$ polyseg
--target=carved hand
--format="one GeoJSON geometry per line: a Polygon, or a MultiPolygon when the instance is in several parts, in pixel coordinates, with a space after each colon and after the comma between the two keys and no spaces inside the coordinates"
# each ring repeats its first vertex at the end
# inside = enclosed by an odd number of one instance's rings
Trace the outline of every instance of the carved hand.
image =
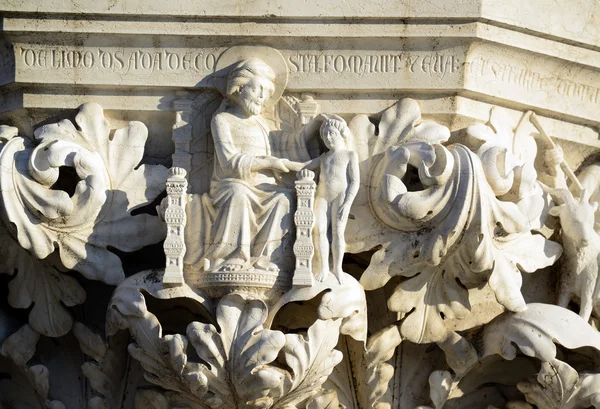
{"type": "Polygon", "coordinates": [[[346,221],[351,205],[349,203],[345,203],[341,206],[339,207],[338,212],[338,219],[342,222],[346,221]]]}
{"type": "Polygon", "coordinates": [[[267,169],[272,169],[284,173],[290,172],[290,170],[287,166],[287,163],[291,163],[290,161],[274,157],[255,157],[252,163],[252,171],[259,171],[267,169]]]}
{"type": "Polygon", "coordinates": [[[560,165],[564,160],[564,155],[562,149],[558,146],[557,145],[556,149],[549,149],[544,152],[544,159],[548,166],[551,167],[555,167],[560,165]]]}
{"type": "Polygon", "coordinates": [[[287,168],[291,171],[297,172],[303,169],[305,165],[304,163],[299,162],[291,161],[287,159],[282,159],[283,162],[287,168]]]}
{"type": "Polygon", "coordinates": [[[554,183],[554,187],[560,189],[560,188],[567,189],[567,183],[566,176],[563,171],[561,167],[561,163],[564,162],[564,155],[562,149],[558,146],[554,149],[549,149],[544,152],[544,158],[545,162],[550,169],[554,172],[554,177],[555,181],[554,183]]]}
{"type": "Polygon", "coordinates": [[[285,159],[274,158],[270,158],[270,165],[269,167],[274,170],[284,173],[290,172],[291,169],[287,165],[292,162],[285,159]]]}

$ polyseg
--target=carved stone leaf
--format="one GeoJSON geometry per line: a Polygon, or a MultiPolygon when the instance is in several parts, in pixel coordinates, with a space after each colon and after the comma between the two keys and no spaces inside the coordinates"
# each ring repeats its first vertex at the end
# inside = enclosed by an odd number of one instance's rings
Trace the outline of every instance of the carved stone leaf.
{"type": "Polygon", "coordinates": [[[187,296],[191,299],[196,300],[202,305],[204,300],[187,286],[164,288],[156,271],[150,270],[130,277],[116,289],[110,304],[107,319],[107,333],[112,336],[119,329],[128,329],[136,343],[130,344],[128,350],[132,357],[140,362],[145,371],[145,376],[147,380],[168,390],[178,392],[184,400],[193,406],[206,407],[211,406],[206,403],[212,396],[206,397],[208,380],[204,374],[209,372],[204,365],[187,361],[187,339],[180,334],[162,336],[161,324],[156,317],[147,310],[143,292],[161,298],[175,298],[187,296]]]}
{"type": "Polygon", "coordinates": [[[600,408],[600,374],[583,374],[580,376],[577,371],[567,364],[555,359],[550,362],[543,362],[537,379],[518,383],[518,388],[525,396],[528,402],[535,405],[539,408],[556,409],[584,409],[592,406],[596,408],[600,408]]]}
{"type": "MultiPolygon", "coordinates": [[[[349,252],[369,251],[379,246],[360,280],[366,290],[383,287],[393,276],[405,276],[389,301],[389,308],[406,316],[400,327],[402,337],[417,343],[438,342],[448,335],[447,320],[462,320],[469,316],[472,306],[470,289],[479,288],[487,283],[500,305],[514,312],[526,307],[521,291],[521,272],[530,272],[551,265],[561,253],[561,246],[531,233],[529,215],[523,214],[516,204],[498,200],[494,188],[486,177],[485,169],[497,169],[498,155],[488,155],[483,159],[464,145],[441,146],[449,137],[448,128],[432,123],[418,123],[420,116],[418,104],[411,100],[404,100],[382,113],[378,134],[369,120],[357,116],[350,125],[359,151],[370,153],[361,157],[361,188],[351,212],[355,217],[348,222],[346,237],[349,252]]],[[[492,122],[498,134],[484,125],[474,128],[491,148],[496,137],[511,130],[495,117],[492,122]]],[[[507,193],[498,186],[498,194],[507,193]]],[[[505,170],[512,171],[511,163],[505,170]]]]}
{"type": "Polygon", "coordinates": [[[16,271],[16,276],[10,281],[8,301],[13,308],[29,308],[33,305],[29,314],[29,323],[37,332],[50,337],[59,337],[65,335],[72,327],[72,318],[70,313],[65,307],[75,306],[84,303],[86,296],[85,291],[74,278],[66,275],[38,260],[20,246],[9,234],[2,222],[0,222],[0,235],[3,241],[3,245],[0,249],[0,272],[11,274],[16,271]]]}
{"type": "Polygon", "coordinates": [[[400,324],[400,333],[403,338],[416,343],[427,343],[440,341],[447,335],[448,331],[444,321],[448,318],[455,319],[462,319],[469,313],[470,307],[467,290],[456,281],[456,277],[450,272],[442,271],[438,268],[430,267],[398,285],[388,301],[388,306],[391,310],[406,313],[412,312],[400,324]]]}
{"type": "Polygon", "coordinates": [[[82,372],[89,382],[95,394],[88,402],[88,406],[92,408],[110,408],[120,406],[121,385],[125,374],[126,364],[126,345],[128,336],[124,333],[118,334],[105,342],[100,335],[92,331],[82,323],[75,322],[73,332],[83,353],[94,359],[82,364],[82,372]]]}
{"type": "Polygon", "coordinates": [[[367,315],[366,298],[364,290],[358,281],[349,275],[345,274],[344,285],[335,287],[323,296],[317,312],[320,319],[326,320],[342,318],[342,324],[340,328],[340,333],[344,335],[348,335],[358,341],[366,342],[367,334],[367,315]]]}
{"type": "Polygon", "coordinates": [[[285,361],[292,370],[291,376],[286,377],[283,398],[277,403],[277,407],[282,407],[286,405],[294,405],[319,391],[321,385],[331,373],[334,367],[341,362],[343,356],[341,352],[334,349],[338,341],[338,335],[341,324],[341,319],[334,320],[317,320],[308,330],[306,336],[295,334],[285,334],[286,342],[282,350],[285,361]]]}
{"type": "Polygon", "coordinates": [[[431,143],[439,143],[446,140],[451,136],[447,127],[427,121],[417,125],[421,117],[420,109],[417,102],[409,98],[403,99],[393,106],[384,111],[380,119],[378,131],[367,115],[356,115],[349,124],[359,158],[361,186],[353,203],[351,213],[355,218],[348,221],[345,233],[347,245],[347,252],[356,253],[370,250],[378,245],[383,245],[388,241],[393,240],[396,232],[392,230],[374,214],[371,206],[372,198],[370,193],[371,177],[373,170],[385,152],[390,148],[403,144],[416,141],[431,143]]]}
{"type": "Polygon", "coordinates": [[[510,121],[504,110],[497,107],[491,109],[489,125],[479,124],[474,124],[467,127],[466,131],[468,136],[480,142],[484,142],[476,149],[478,155],[482,160],[484,173],[492,189],[497,196],[501,196],[509,192],[513,185],[515,178],[515,168],[525,165],[523,161],[518,159],[514,151],[514,140],[516,136],[509,125],[510,121]]]}
{"type": "MultiPolygon", "coordinates": [[[[522,271],[531,272],[552,264],[561,253],[560,245],[530,233],[528,220],[513,203],[498,201],[486,181],[478,157],[462,145],[450,147],[451,160],[443,160],[451,170],[444,183],[434,184],[424,190],[413,192],[399,190],[382,184],[379,198],[375,205],[400,232],[382,244],[382,248],[373,255],[369,266],[361,278],[361,283],[368,289],[379,288],[395,275],[409,277],[400,283],[388,304],[393,311],[409,313],[401,325],[402,336],[416,343],[438,342],[448,334],[445,319],[464,319],[470,312],[471,306],[468,288],[478,287],[488,282],[498,302],[507,309],[515,311],[524,308],[525,302],[520,292],[522,271]]],[[[388,159],[388,164],[381,174],[402,184],[398,176],[388,173],[398,166],[398,162],[392,160],[394,155],[388,159]]]]}
{"type": "Polygon", "coordinates": [[[134,409],[169,409],[169,403],[166,397],[161,393],[155,390],[151,389],[137,389],[134,400],[134,409]]]}
{"type": "MultiPolygon", "coordinates": [[[[339,405],[343,408],[354,408],[356,405],[356,387],[354,381],[353,383],[352,369],[354,365],[350,360],[349,356],[345,355],[341,363],[335,366],[333,370],[321,387],[323,391],[331,390],[335,391],[339,405]]],[[[341,349],[348,350],[347,339],[339,341],[338,347],[341,349]]]]}
{"type": "Polygon", "coordinates": [[[176,361],[169,353],[173,338],[168,336],[162,337],[162,328],[154,315],[149,313],[143,318],[129,317],[130,332],[138,344],[130,344],[128,350],[132,357],[140,362],[145,371],[145,378],[149,381],[166,389],[176,391],[181,393],[196,403],[200,403],[207,390],[207,379],[202,374],[204,366],[187,362],[187,357],[177,357],[176,361]],[[180,363],[183,359],[186,365],[181,369],[180,363]]]}
{"type": "Polygon", "coordinates": [[[33,358],[40,335],[30,325],[26,324],[15,333],[10,336],[3,342],[1,351],[2,355],[12,360],[19,368],[25,376],[37,395],[39,401],[42,402],[45,409],[65,409],[64,404],[57,400],[49,400],[50,381],[48,368],[44,365],[40,364],[28,366],[28,362],[33,358]]]}
{"type": "Polygon", "coordinates": [[[199,357],[210,365],[210,371],[207,375],[210,389],[225,402],[230,402],[234,395],[247,402],[264,397],[273,389],[279,389],[283,381],[283,372],[268,365],[275,360],[286,341],[282,332],[262,328],[267,316],[267,306],[263,301],[250,299],[246,300],[240,294],[231,294],[222,298],[217,308],[216,315],[220,330],[219,332],[212,324],[192,323],[188,326],[187,334],[199,357]]]}
{"type": "Polygon", "coordinates": [[[338,400],[337,393],[333,390],[324,390],[314,397],[309,400],[306,406],[306,409],[339,409],[340,405],[338,400]]]}
{"type": "MultiPolygon", "coordinates": [[[[516,355],[520,351],[524,356],[536,358],[543,362],[554,362],[557,352],[556,343],[573,350],[588,346],[600,350],[600,333],[577,314],[565,308],[550,304],[532,303],[527,305],[527,309],[517,312],[506,311],[482,328],[467,333],[465,339],[457,335],[440,345],[447,353],[448,346],[443,344],[453,344],[452,349],[463,352],[455,355],[456,362],[451,365],[455,371],[455,377],[449,377],[443,373],[430,378],[432,399],[438,408],[449,397],[454,403],[447,407],[462,407],[470,401],[489,402],[490,397],[483,393],[485,386],[495,383],[506,385],[521,379],[528,373],[536,371],[532,361],[516,355]],[[501,363],[516,362],[512,367],[501,363]],[[490,366],[494,367],[495,371],[490,370],[490,366]],[[501,357],[508,361],[500,361],[501,357]]],[[[557,369],[558,377],[551,367],[547,367],[538,378],[539,382],[531,380],[518,387],[524,392],[529,390],[535,401],[528,398],[528,402],[537,404],[539,408],[589,408],[597,397],[598,386],[596,377],[589,377],[577,387],[568,386],[577,383],[577,374],[570,368],[557,369]],[[578,398],[568,402],[584,402],[573,406],[566,405],[568,395],[567,390],[578,391],[578,398]]]]}
{"type": "Polygon", "coordinates": [[[324,320],[342,318],[341,334],[350,336],[358,341],[365,342],[367,333],[366,298],[364,289],[356,279],[348,274],[344,274],[344,285],[340,285],[335,275],[329,275],[325,281],[317,281],[308,287],[295,287],[285,293],[269,308],[266,326],[270,326],[281,307],[292,302],[299,302],[310,300],[325,292],[317,310],[318,317],[324,320]]]}
{"type": "Polygon", "coordinates": [[[574,312],[558,306],[547,304],[533,303],[528,305],[526,310],[516,313],[505,313],[490,322],[483,330],[483,349],[479,352],[482,357],[497,354],[508,360],[514,359],[517,354],[517,348],[525,355],[537,358],[545,362],[551,362],[556,356],[555,342],[569,349],[575,349],[587,346],[593,347],[600,350],[600,333],[574,312]]]}
{"type": "Polygon", "coordinates": [[[117,287],[112,296],[111,305],[107,313],[107,336],[111,336],[117,333],[118,329],[126,329],[128,324],[122,318],[131,316],[141,318],[145,317],[148,313],[145,299],[143,293],[147,293],[153,297],[160,299],[171,299],[184,298],[193,301],[203,308],[207,317],[213,315],[209,313],[214,308],[210,300],[197,290],[185,284],[178,286],[164,286],[162,282],[162,270],[148,270],[129,277],[117,287]]]}
{"type": "Polygon", "coordinates": [[[131,210],[150,202],[162,191],[166,177],[166,169],[162,166],[138,166],[142,157],[147,134],[146,126],[139,122],[130,122],[128,126],[115,132],[113,139],[109,138],[109,126],[98,103],[83,104],[76,118],[78,129],[68,120],[44,126],[34,131],[36,144],[22,138],[13,138],[6,143],[0,155],[0,163],[5,170],[0,177],[2,192],[1,200],[5,210],[4,221],[15,225],[19,244],[40,259],[44,259],[58,247],[61,261],[66,268],[77,270],[88,278],[101,280],[109,284],[118,284],[124,277],[120,259],[106,248],[112,246],[124,251],[133,251],[161,240],[164,236],[164,229],[158,218],[147,215],[130,216],[131,210]],[[72,167],[78,178],[72,197],[65,191],[53,187],[58,182],[60,187],[60,167],[72,167]]]}
{"type": "Polygon", "coordinates": [[[434,404],[435,408],[441,408],[446,401],[449,395],[453,381],[451,373],[447,371],[439,371],[439,370],[431,373],[429,378],[430,392],[431,399],[434,404]]]}
{"type": "Polygon", "coordinates": [[[83,353],[89,356],[98,362],[102,362],[107,354],[107,346],[101,336],[91,331],[88,327],[78,321],[74,326],[73,333],[79,343],[80,348],[83,353]]]}
{"type": "Polygon", "coordinates": [[[389,386],[389,382],[393,377],[395,368],[389,362],[393,357],[397,348],[402,341],[399,330],[398,325],[390,325],[370,336],[367,343],[366,348],[358,359],[354,358],[364,370],[359,371],[355,371],[354,376],[357,382],[358,395],[361,403],[361,407],[381,409],[391,409],[391,402],[384,402],[379,400],[387,393],[389,386]]]}
{"type": "Polygon", "coordinates": [[[11,306],[18,308],[27,308],[34,304],[29,315],[29,323],[37,332],[50,337],[59,337],[68,333],[72,326],[73,321],[70,312],[65,309],[63,305],[70,307],[81,304],[85,301],[86,295],[83,289],[74,278],[65,275],[51,268],[40,266],[42,269],[20,271],[9,284],[9,295],[8,300],[11,306]]]}
{"type": "Polygon", "coordinates": [[[33,330],[31,326],[26,324],[13,334],[6,339],[2,344],[2,348],[1,352],[3,356],[11,359],[16,364],[21,367],[25,367],[27,363],[32,359],[35,353],[36,347],[39,340],[40,334],[33,330]]]}

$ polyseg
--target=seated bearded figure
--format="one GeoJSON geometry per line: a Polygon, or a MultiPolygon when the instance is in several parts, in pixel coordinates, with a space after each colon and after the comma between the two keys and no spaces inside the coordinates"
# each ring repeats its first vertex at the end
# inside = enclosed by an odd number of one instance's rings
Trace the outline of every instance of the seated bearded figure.
{"type": "MultiPolygon", "coordinates": [[[[291,228],[293,195],[291,189],[286,185],[284,175],[302,169],[302,163],[274,156],[278,146],[299,146],[292,141],[275,141],[275,137],[284,138],[282,134],[271,129],[270,122],[261,114],[266,103],[274,91],[275,74],[269,65],[258,59],[252,58],[238,63],[232,70],[227,81],[226,98],[213,116],[211,127],[215,151],[215,162],[209,195],[202,196],[201,203],[192,206],[203,206],[204,238],[200,238],[201,244],[187,249],[186,264],[203,265],[204,271],[240,271],[254,268],[271,271],[278,271],[288,253],[284,238],[291,228]]],[[[305,149],[299,159],[306,159],[307,154],[305,149]]],[[[199,232],[195,227],[191,231],[199,232]]],[[[186,244],[191,242],[186,237],[186,244]]]]}

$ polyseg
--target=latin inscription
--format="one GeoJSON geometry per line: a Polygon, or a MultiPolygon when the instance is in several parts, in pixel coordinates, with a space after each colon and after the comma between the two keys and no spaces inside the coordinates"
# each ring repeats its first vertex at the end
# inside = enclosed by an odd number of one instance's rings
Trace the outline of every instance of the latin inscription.
{"type": "MultiPolygon", "coordinates": [[[[205,75],[213,72],[219,53],[203,51],[186,51],[162,49],[118,49],[98,48],[80,49],[54,47],[19,47],[17,55],[24,66],[30,69],[65,69],[110,71],[120,74],[189,71],[205,75]]],[[[351,53],[353,54],[303,53],[294,52],[285,56],[290,74],[307,74],[313,73],[338,74],[353,74],[360,77],[375,74],[395,74],[399,73],[424,74],[441,79],[460,70],[463,64],[459,57],[449,52],[402,52],[385,54],[351,53]]]]}
{"type": "Polygon", "coordinates": [[[42,48],[21,48],[19,50],[21,60],[26,67],[33,68],[66,69],[102,69],[124,74],[142,72],[151,73],[157,71],[193,71],[206,73],[213,71],[217,58],[216,53],[195,52],[181,52],[166,50],[125,50],[121,49],[111,50],[101,48],[85,50],[53,48],[48,49],[42,48]]]}
{"type": "Polygon", "coordinates": [[[406,53],[375,55],[359,55],[295,53],[287,58],[290,73],[352,73],[360,76],[377,73],[384,74],[406,71],[413,73],[423,73],[442,78],[447,74],[456,72],[462,67],[459,58],[452,54],[435,53],[423,54],[412,54],[407,52],[406,53]]]}
{"type": "Polygon", "coordinates": [[[498,81],[511,85],[519,86],[529,92],[541,91],[554,93],[566,97],[575,98],[585,102],[600,103],[600,88],[581,83],[568,79],[556,76],[544,75],[532,70],[503,62],[496,61],[491,58],[487,59],[478,56],[474,61],[470,63],[470,71],[477,76],[486,77],[491,76],[498,81]]]}

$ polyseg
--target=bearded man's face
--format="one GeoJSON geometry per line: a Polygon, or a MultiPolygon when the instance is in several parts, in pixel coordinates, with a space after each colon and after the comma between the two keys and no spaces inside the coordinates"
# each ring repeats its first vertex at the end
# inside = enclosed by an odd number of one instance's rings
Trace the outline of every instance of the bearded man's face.
{"type": "Polygon", "coordinates": [[[273,91],[273,84],[269,79],[256,75],[248,83],[241,88],[239,99],[243,108],[248,114],[252,116],[260,114],[265,103],[270,97],[273,91]]]}

